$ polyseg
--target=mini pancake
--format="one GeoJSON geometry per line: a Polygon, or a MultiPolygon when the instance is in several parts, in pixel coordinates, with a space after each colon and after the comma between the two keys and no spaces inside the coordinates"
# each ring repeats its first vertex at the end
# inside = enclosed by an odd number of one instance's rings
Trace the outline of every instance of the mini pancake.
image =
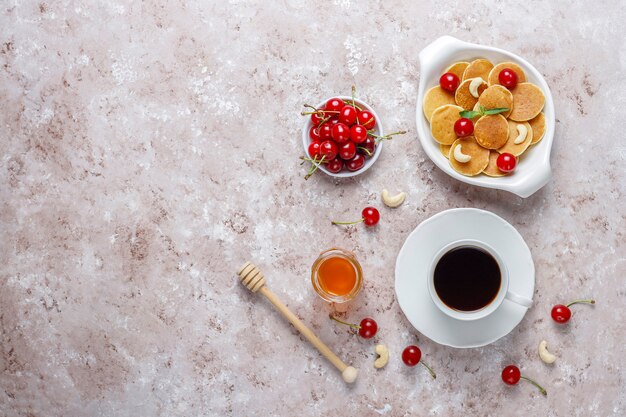
{"type": "Polygon", "coordinates": [[[524,72],[522,68],[518,65],[512,62],[503,62],[496,65],[490,72],[487,80],[489,85],[499,85],[499,75],[502,70],[507,68],[513,70],[516,74],[518,78],[518,83],[526,82],[526,77],[524,72]]]}
{"type": "Polygon", "coordinates": [[[507,174],[499,170],[497,166],[497,159],[500,154],[498,152],[491,150],[489,157],[489,162],[487,166],[483,171],[484,174],[491,177],[501,177],[507,175],[507,174]]]}
{"type": "Polygon", "coordinates": [[[545,97],[540,88],[531,83],[518,83],[516,87],[511,92],[513,96],[513,110],[509,116],[509,118],[515,121],[527,121],[537,116],[543,108],[545,103],[545,97]]]}
{"type": "Polygon", "coordinates": [[[474,176],[480,174],[487,166],[489,162],[490,151],[480,146],[472,136],[461,138],[459,138],[452,144],[449,158],[450,164],[455,171],[467,176],[474,176]],[[471,156],[470,162],[462,163],[458,162],[454,157],[453,152],[455,148],[460,145],[462,153],[471,156]]]}
{"type": "Polygon", "coordinates": [[[494,65],[489,61],[485,59],[478,59],[471,62],[465,70],[463,74],[462,81],[477,77],[481,77],[487,82],[490,71],[494,68],[494,65]]]}
{"type": "Polygon", "coordinates": [[[531,145],[535,144],[542,140],[542,139],[545,134],[546,127],[545,120],[544,112],[540,112],[536,117],[528,121],[533,131],[533,136],[532,140],[531,145]]]}
{"type": "Polygon", "coordinates": [[[506,118],[500,114],[490,115],[481,117],[474,125],[474,135],[478,143],[482,146],[488,149],[497,149],[502,147],[506,143],[509,136],[509,127],[506,118]]]}
{"type": "Polygon", "coordinates": [[[455,104],[455,99],[453,94],[444,90],[438,85],[433,87],[427,91],[424,97],[423,104],[423,111],[425,116],[430,123],[432,115],[435,109],[444,105],[449,104],[455,104]]]}
{"type": "MultiPolygon", "coordinates": [[[[469,86],[472,80],[473,79],[469,79],[462,82],[457,89],[455,93],[455,101],[457,105],[462,107],[466,110],[471,110],[477,102],[479,98],[473,97],[469,90],[469,86]]],[[[479,97],[487,88],[487,84],[482,84],[478,89],[479,97]]]]}
{"type": "Polygon", "coordinates": [[[433,112],[431,120],[431,133],[434,139],[439,143],[445,145],[450,145],[458,138],[454,130],[454,123],[462,117],[458,113],[463,110],[461,107],[453,105],[445,105],[438,108],[433,112]]]}
{"type": "Polygon", "coordinates": [[[443,73],[452,73],[458,76],[459,80],[462,80],[464,71],[469,66],[469,62],[461,61],[462,62],[457,62],[451,65],[443,71],[445,72],[443,73]]]}
{"type": "Polygon", "coordinates": [[[523,122],[519,123],[514,121],[508,120],[509,134],[507,142],[500,148],[498,150],[499,153],[509,153],[517,157],[526,151],[526,150],[530,145],[532,141],[533,136],[533,132],[532,128],[528,122],[523,122]],[[521,124],[527,127],[527,133],[525,139],[522,143],[518,144],[513,143],[518,136],[517,126],[521,124]]]}
{"type": "Polygon", "coordinates": [[[500,85],[493,85],[488,88],[479,96],[478,103],[487,109],[502,108],[507,108],[510,110],[501,114],[505,117],[507,117],[511,114],[513,105],[513,97],[511,92],[506,88],[500,85]]]}
{"type": "Polygon", "coordinates": [[[449,145],[444,145],[440,144],[439,147],[440,150],[443,155],[447,158],[449,158],[449,154],[451,146],[449,145]]]}

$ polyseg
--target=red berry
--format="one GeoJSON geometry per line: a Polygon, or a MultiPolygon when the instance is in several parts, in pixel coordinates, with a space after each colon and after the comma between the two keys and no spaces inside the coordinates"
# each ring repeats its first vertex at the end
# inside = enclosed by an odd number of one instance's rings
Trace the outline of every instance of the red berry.
{"type": "Polygon", "coordinates": [[[339,123],[339,121],[338,117],[333,117],[331,118],[326,122],[331,124],[331,126],[333,126],[339,123]]]}
{"type": "Polygon", "coordinates": [[[318,126],[321,121],[326,117],[323,111],[322,110],[324,109],[319,109],[320,111],[315,112],[311,114],[311,119],[312,123],[314,126],[318,126]]]}
{"type": "Polygon", "coordinates": [[[374,128],[376,124],[376,121],[372,113],[367,110],[363,110],[358,113],[357,122],[363,126],[368,130],[370,130],[374,128]]]}
{"type": "Polygon", "coordinates": [[[376,208],[372,207],[367,207],[363,209],[362,213],[362,217],[365,225],[369,226],[373,226],[377,224],[380,218],[380,216],[379,212],[376,208]]]}
{"type": "Polygon", "coordinates": [[[554,321],[561,324],[568,322],[571,317],[571,310],[567,306],[560,304],[553,306],[551,313],[551,316],[554,321]]]}
{"type": "Polygon", "coordinates": [[[341,171],[343,167],[344,163],[343,162],[340,158],[336,158],[329,161],[326,165],[325,163],[325,167],[329,172],[333,173],[337,173],[341,171]]]}
{"type": "Polygon", "coordinates": [[[521,377],[520,371],[518,367],[514,365],[508,365],[503,369],[502,374],[502,378],[503,382],[509,385],[514,385],[518,383],[521,377]]]}
{"type": "Polygon", "coordinates": [[[498,77],[500,84],[509,89],[512,89],[516,87],[518,80],[518,76],[513,70],[509,68],[504,68],[506,69],[501,70],[498,77]]]}
{"type": "Polygon", "coordinates": [[[338,147],[337,146],[333,141],[327,140],[325,141],[320,143],[320,149],[319,154],[323,157],[325,157],[325,161],[329,161],[335,159],[337,155],[338,151],[338,147]]]}
{"type": "Polygon", "coordinates": [[[365,339],[369,339],[375,336],[377,332],[378,327],[376,321],[370,318],[364,318],[360,323],[360,327],[358,332],[361,337],[365,339]]]}
{"type": "Polygon", "coordinates": [[[357,118],[357,111],[354,107],[349,105],[345,105],[340,111],[339,116],[339,121],[349,126],[353,125],[355,122],[357,118]]]}
{"type": "Polygon", "coordinates": [[[321,141],[321,139],[318,126],[313,125],[315,126],[312,126],[309,132],[310,139],[313,141],[321,141]]]}
{"type": "Polygon", "coordinates": [[[327,102],[325,106],[325,110],[330,111],[340,111],[344,104],[342,100],[338,98],[332,98],[327,101],[327,102]]]}
{"type": "Polygon", "coordinates": [[[474,130],[474,126],[472,121],[466,118],[460,118],[455,122],[454,127],[455,134],[459,137],[464,137],[468,136],[472,134],[474,130]]]}
{"type": "Polygon", "coordinates": [[[350,138],[354,143],[359,144],[365,141],[368,136],[367,135],[367,129],[363,126],[358,124],[354,124],[350,129],[350,138]]]}
{"type": "Polygon", "coordinates": [[[356,146],[353,142],[349,141],[345,143],[344,143],[339,146],[339,155],[341,159],[345,160],[349,160],[353,158],[356,154],[356,146]]]}
{"type": "Polygon", "coordinates": [[[331,135],[332,139],[336,141],[338,144],[342,144],[346,142],[350,139],[350,130],[347,125],[339,122],[332,127],[331,131],[331,135]]]}
{"type": "Polygon", "coordinates": [[[364,165],[365,163],[365,159],[362,154],[358,153],[354,156],[354,157],[346,162],[346,166],[349,171],[357,171],[361,169],[364,165]]]}
{"type": "Polygon", "coordinates": [[[358,147],[362,149],[358,149],[359,153],[363,154],[365,156],[364,157],[368,158],[374,155],[376,148],[376,142],[374,138],[370,136],[368,136],[358,147]]]}
{"type": "Polygon", "coordinates": [[[329,123],[324,123],[318,129],[321,140],[327,140],[332,138],[332,125],[329,123]]]}
{"type": "Polygon", "coordinates": [[[313,141],[315,142],[310,143],[308,149],[308,153],[311,158],[314,158],[319,159],[320,157],[320,146],[321,142],[317,141],[313,141]]]}
{"type": "Polygon", "coordinates": [[[452,73],[444,73],[440,78],[440,87],[445,90],[454,93],[458,87],[460,83],[459,77],[452,73]]]}
{"type": "Polygon", "coordinates": [[[515,156],[509,153],[502,153],[497,157],[496,164],[499,170],[505,173],[509,173],[515,170],[516,165],[517,161],[515,156]]]}
{"type": "Polygon", "coordinates": [[[413,345],[406,347],[402,353],[402,359],[404,363],[408,366],[412,367],[416,365],[420,362],[421,358],[421,350],[416,346],[413,345]]]}

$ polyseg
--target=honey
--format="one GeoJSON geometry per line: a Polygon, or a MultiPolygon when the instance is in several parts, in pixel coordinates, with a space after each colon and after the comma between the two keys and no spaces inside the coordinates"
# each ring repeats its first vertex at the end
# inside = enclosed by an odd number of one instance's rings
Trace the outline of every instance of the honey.
{"type": "Polygon", "coordinates": [[[359,264],[352,253],[341,249],[332,249],[323,252],[315,262],[312,269],[312,281],[314,288],[321,297],[328,301],[339,302],[339,303],[348,301],[355,297],[360,290],[362,283],[362,272],[359,264]]]}

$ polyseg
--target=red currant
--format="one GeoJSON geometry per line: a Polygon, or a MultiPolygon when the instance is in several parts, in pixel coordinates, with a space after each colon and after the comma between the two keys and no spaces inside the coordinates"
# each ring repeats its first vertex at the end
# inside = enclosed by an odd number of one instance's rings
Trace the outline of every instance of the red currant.
{"type": "Polygon", "coordinates": [[[357,111],[354,107],[349,105],[345,105],[340,111],[339,116],[339,121],[349,126],[353,125],[355,122],[357,118],[357,111]]]}
{"type": "Polygon", "coordinates": [[[341,171],[343,167],[344,163],[343,162],[340,158],[336,158],[331,160],[326,164],[325,163],[325,167],[329,172],[333,173],[337,173],[341,171]]]}
{"type": "Polygon", "coordinates": [[[509,153],[502,153],[497,157],[496,164],[499,170],[505,173],[509,173],[514,171],[517,163],[515,156],[509,153]]]}
{"type": "Polygon", "coordinates": [[[444,73],[440,78],[440,87],[445,90],[454,93],[458,87],[460,83],[459,77],[452,73],[444,73]]]}
{"type": "Polygon", "coordinates": [[[350,129],[350,138],[354,143],[359,144],[365,141],[368,136],[367,133],[367,129],[363,126],[358,124],[354,124],[350,129]]]}
{"type": "Polygon", "coordinates": [[[329,123],[324,123],[318,129],[321,140],[327,140],[332,138],[332,125],[329,123]]]}
{"type": "Polygon", "coordinates": [[[376,122],[375,118],[371,112],[367,110],[363,110],[358,113],[357,122],[363,126],[368,130],[372,129],[376,126],[376,122]]]}
{"type": "Polygon", "coordinates": [[[356,146],[353,142],[349,141],[345,143],[344,143],[339,146],[339,155],[341,159],[345,160],[349,160],[353,158],[356,154],[356,146]]]}
{"type": "Polygon", "coordinates": [[[512,89],[516,87],[518,81],[518,77],[516,73],[512,69],[508,68],[504,68],[504,69],[500,71],[498,77],[500,84],[509,89],[512,89]]]}
{"type": "Polygon", "coordinates": [[[531,383],[537,387],[543,395],[547,395],[547,391],[540,385],[536,382],[529,378],[522,376],[520,371],[518,367],[514,365],[507,365],[503,370],[501,376],[503,382],[509,385],[515,385],[522,379],[523,379],[531,383]]]}
{"type": "Polygon", "coordinates": [[[320,143],[320,149],[319,154],[323,157],[325,157],[325,161],[329,161],[335,159],[337,155],[338,151],[338,147],[337,146],[333,141],[327,140],[325,141],[320,143]]]}
{"type": "Polygon", "coordinates": [[[329,317],[333,320],[339,323],[349,326],[353,328],[358,329],[358,333],[362,338],[367,339],[374,337],[377,332],[378,327],[376,321],[370,318],[365,318],[361,321],[359,325],[354,324],[343,321],[335,317],[331,314],[329,317]]]}
{"type": "Polygon", "coordinates": [[[411,367],[416,365],[420,362],[422,353],[419,347],[413,345],[406,347],[402,353],[402,360],[406,365],[411,367]]]}
{"type": "Polygon", "coordinates": [[[325,110],[330,111],[339,111],[343,108],[344,104],[344,103],[341,99],[337,98],[332,98],[327,101],[325,106],[325,110]]]}
{"type": "Polygon", "coordinates": [[[349,171],[357,171],[361,169],[363,167],[365,163],[365,159],[363,155],[358,153],[353,157],[353,158],[346,162],[346,166],[349,171]]]}
{"type": "Polygon", "coordinates": [[[376,142],[374,138],[370,136],[369,136],[360,144],[359,145],[359,150],[358,148],[359,153],[363,154],[365,156],[364,157],[368,158],[374,155],[376,148],[376,142]]]}
{"type": "Polygon", "coordinates": [[[376,208],[367,206],[369,207],[364,208],[362,212],[363,222],[368,226],[373,226],[377,224],[380,218],[380,216],[379,212],[376,208]]]}
{"type": "Polygon", "coordinates": [[[551,316],[554,321],[560,324],[567,323],[570,319],[572,314],[569,307],[574,304],[585,303],[591,304],[595,304],[595,300],[591,299],[592,300],[577,300],[570,303],[566,305],[558,304],[553,307],[551,311],[551,316]]]}
{"type": "Polygon", "coordinates": [[[455,134],[459,137],[464,137],[468,136],[472,134],[474,130],[474,125],[472,121],[466,118],[460,118],[455,122],[454,127],[455,134]]]}
{"type": "Polygon", "coordinates": [[[318,159],[320,158],[320,146],[321,142],[317,141],[313,141],[315,142],[310,143],[308,147],[308,153],[311,158],[318,159]]]}
{"type": "Polygon", "coordinates": [[[315,126],[312,126],[309,132],[309,136],[312,141],[321,141],[321,139],[318,126],[313,125],[315,126]]]}
{"type": "Polygon", "coordinates": [[[331,135],[332,139],[336,141],[339,145],[347,142],[350,138],[350,130],[347,125],[340,122],[331,127],[331,135]]]}

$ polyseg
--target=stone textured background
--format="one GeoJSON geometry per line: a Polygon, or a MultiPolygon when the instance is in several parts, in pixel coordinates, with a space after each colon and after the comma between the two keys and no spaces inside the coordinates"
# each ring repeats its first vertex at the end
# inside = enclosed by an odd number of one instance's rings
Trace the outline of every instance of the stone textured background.
{"type": "Polygon", "coordinates": [[[467,415],[626,416],[624,342],[626,338],[625,170],[626,146],[622,124],[626,105],[626,14],[619,2],[480,1],[459,7],[459,1],[377,1],[165,2],[4,1],[0,5],[0,416],[463,416],[467,415]],[[555,178],[526,201],[505,192],[474,188],[450,179],[431,164],[417,142],[414,115],[420,70],[417,56],[422,47],[443,33],[521,53],[545,75],[554,96],[558,119],[552,158],[555,178]],[[400,312],[393,291],[395,256],[409,232],[427,217],[454,206],[490,209],[512,223],[529,243],[537,267],[536,304],[516,330],[491,346],[459,351],[441,346],[416,333],[400,312]],[[334,181],[320,174],[304,182],[305,168],[299,165],[301,104],[348,92],[355,82],[361,97],[373,105],[388,130],[406,128],[410,133],[387,144],[374,169],[352,180],[334,181]],[[329,307],[314,295],[308,277],[310,265],[320,251],[334,245],[355,251],[365,270],[365,290],[344,315],[351,320],[374,316],[381,328],[376,341],[364,341],[328,321],[329,307]],[[271,288],[344,359],[363,369],[357,385],[350,387],[261,299],[246,292],[236,281],[235,271],[248,258],[263,268],[271,288]],[[513,362],[545,385],[550,393],[545,399],[528,383],[510,389],[500,381],[501,366],[513,362]],[[328,219],[356,217],[367,203],[381,207],[382,221],[374,229],[331,227],[328,219]],[[558,328],[548,316],[552,304],[594,295],[598,305],[576,307],[571,324],[558,328]],[[417,342],[440,377],[433,381],[424,369],[406,369],[399,357],[402,347],[417,342]],[[408,202],[397,210],[384,209],[378,198],[382,188],[408,191],[408,202]],[[391,364],[380,372],[372,368],[374,342],[384,342],[391,348],[391,364]],[[548,367],[536,357],[536,345],[544,338],[560,359],[548,367]]]}

